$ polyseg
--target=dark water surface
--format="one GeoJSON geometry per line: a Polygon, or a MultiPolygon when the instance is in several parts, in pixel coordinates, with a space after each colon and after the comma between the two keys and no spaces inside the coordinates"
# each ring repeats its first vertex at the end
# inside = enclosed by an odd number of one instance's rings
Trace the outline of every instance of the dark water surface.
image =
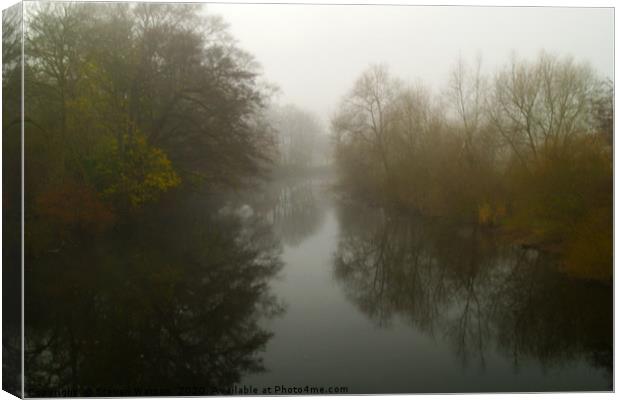
{"type": "MultiPolygon", "coordinates": [[[[308,179],[277,183],[265,190],[216,199],[197,195],[188,200],[172,199],[163,210],[145,210],[139,221],[125,221],[103,239],[69,239],[57,245],[33,242],[26,255],[26,356],[26,392],[31,396],[67,395],[212,394],[238,384],[262,388],[346,387],[349,393],[381,393],[597,390],[612,390],[612,287],[570,278],[559,271],[552,257],[500,243],[495,234],[370,208],[335,196],[328,179],[308,179]]],[[[30,229],[46,229],[33,223],[30,229]]]]}
{"type": "Polygon", "coordinates": [[[244,377],[243,383],[260,387],[269,385],[334,387],[347,386],[352,393],[399,393],[428,392],[611,390],[612,330],[612,288],[567,278],[555,269],[553,261],[538,253],[497,244],[492,235],[399,215],[388,215],[380,210],[335,199],[324,180],[296,184],[284,188],[274,217],[274,229],[283,243],[283,269],[272,285],[273,293],[285,303],[286,311],[281,317],[264,322],[263,326],[274,333],[263,354],[267,372],[244,377]]]}

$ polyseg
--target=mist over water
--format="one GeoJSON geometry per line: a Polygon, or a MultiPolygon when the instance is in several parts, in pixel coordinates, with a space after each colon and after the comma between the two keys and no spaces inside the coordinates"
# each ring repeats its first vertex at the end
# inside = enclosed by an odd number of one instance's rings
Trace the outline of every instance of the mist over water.
{"type": "Polygon", "coordinates": [[[3,389],[30,397],[240,394],[235,388],[287,389],[283,394],[347,394],[572,391],[613,390],[613,36],[613,8],[430,7],[233,4],[30,2],[3,13],[3,231],[20,233],[3,238],[3,389]],[[22,272],[25,320],[20,319],[22,272]]]}

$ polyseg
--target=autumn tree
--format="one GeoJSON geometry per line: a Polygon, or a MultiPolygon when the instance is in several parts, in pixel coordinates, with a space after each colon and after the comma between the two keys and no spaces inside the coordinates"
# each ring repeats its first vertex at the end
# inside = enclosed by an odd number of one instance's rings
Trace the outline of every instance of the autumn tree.
{"type": "Polygon", "coordinates": [[[572,255],[565,260],[566,271],[578,276],[604,280],[609,278],[611,269],[612,161],[609,145],[613,126],[613,93],[586,63],[577,63],[570,58],[561,58],[542,52],[534,62],[515,58],[490,79],[482,72],[480,59],[471,65],[460,58],[454,66],[441,97],[418,85],[408,85],[390,77],[385,68],[371,67],[356,81],[331,121],[342,185],[373,202],[413,210],[428,215],[486,226],[502,226],[513,232],[519,242],[572,255]]]}
{"type": "Polygon", "coordinates": [[[274,140],[264,115],[264,104],[269,92],[259,80],[258,67],[252,56],[237,47],[221,18],[202,14],[199,5],[35,3],[27,6],[26,31],[27,118],[28,190],[27,208],[36,204],[36,214],[52,216],[48,211],[56,207],[39,199],[57,199],[59,192],[71,197],[67,190],[92,191],[95,210],[102,206],[124,212],[154,202],[166,192],[184,182],[210,188],[238,186],[258,177],[268,168],[273,158],[274,140]]]}

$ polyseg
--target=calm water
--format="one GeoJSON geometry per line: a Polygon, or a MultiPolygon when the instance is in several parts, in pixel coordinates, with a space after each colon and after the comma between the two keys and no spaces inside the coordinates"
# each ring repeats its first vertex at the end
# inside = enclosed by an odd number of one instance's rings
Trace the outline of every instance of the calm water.
{"type": "Polygon", "coordinates": [[[468,230],[392,215],[334,198],[326,181],[315,180],[283,187],[279,205],[268,215],[283,245],[283,268],[270,287],[285,304],[286,312],[280,317],[263,323],[274,335],[263,352],[267,372],[244,377],[243,383],[256,386],[283,385],[346,386],[355,393],[583,390],[611,390],[611,289],[568,279],[553,269],[553,261],[535,253],[499,245],[490,237],[468,230]]]}
{"type": "Polygon", "coordinates": [[[60,395],[205,394],[235,385],[262,387],[347,387],[349,393],[396,393],[485,391],[612,390],[612,287],[569,278],[558,271],[552,257],[502,244],[490,233],[370,208],[336,196],[327,178],[280,182],[262,191],[219,198],[196,196],[188,200],[171,199],[165,210],[147,210],[138,222],[128,221],[104,238],[70,244],[51,252],[27,248],[26,297],[26,390],[31,396],[60,395]]]}

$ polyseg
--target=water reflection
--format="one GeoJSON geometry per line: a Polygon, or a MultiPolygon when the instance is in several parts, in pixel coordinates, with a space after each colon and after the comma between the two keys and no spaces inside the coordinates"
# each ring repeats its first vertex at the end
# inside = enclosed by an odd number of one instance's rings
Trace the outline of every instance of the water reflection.
{"type": "Polygon", "coordinates": [[[316,188],[311,182],[303,182],[305,183],[294,185],[285,185],[280,188],[277,201],[272,211],[273,221],[276,231],[282,238],[285,243],[292,246],[297,245],[319,228],[325,215],[324,210],[317,203],[315,192],[316,188]]]}
{"type": "Polygon", "coordinates": [[[335,277],[341,284],[348,298],[365,314],[379,326],[389,325],[395,318],[404,319],[427,334],[447,341],[464,366],[472,363],[484,369],[489,352],[497,350],[512,361],[517,370],[525,360],[534,359],[545,367],[559,366],[571,360],[586,359],[592,365],[608,371],[611,388],[612,352],[612,288],[597,283],[571,278],[560,272],[554,259],[550,256],[530,250],[516,248],[498,243],[496,235],[468,228],[460,228],[414,217],[396,216],[342,203],[338,211],[341,233],[334,261],[335,277]]]}
{"type": "Polygon", "coordinates": [[[204,394],[217,388],[225,388],[239,381],[243,374],[264,369],[260,352],[272,335],[259,324],[260,318],[271,317],[283,310],[269,290],[269,281],[281,267],[279,246],[267,224],[258,217],[239,218],[236,214],[208,212],[218,207],[200,198],[147,212],[139,221],[128,221],[102,240],[83,237],[52,252],[31,248],[26,280],[26,391],[29,396],[58,395],[61,390],[79,396],[98,394],[97,390],[118,390],[112,395],[131,395],[133,390],[160,390],[159,394],[204,394]]]}
{"type": "Polygon", "coordinates": [[[440,221],[393,214],[335,201],[324,191],[325,183],[317,180],[275,184],[261,191],[212,200],[200,196],[171,200],[158,209],[148,210],[136,220],[122,222],[102,240],[79,234],[57,236],[42,241],[43,223],[30,224],[26,287],[26,390],[31,397],[59,390],[74,390],[70,394],[88,395],[92,389],[164,389],[173,395],[190,394],[181,388],[217,388],[240,382],[256,385],[349,385],[350,393],[492,390],[565,390],[569,388],[612,388],[612,287],[569,277],[556,269],[556,261],[548,255],[505,245],[494,233],[447,225],[440,221]],[[567,367],[568,373],[548,378],[538,368],[567,367]],[[567,383],[572,374],[589,373],[595,368],[603,371],[592,379],[585,377],[567,383]],[[471,371],[487,368],[487,373],[472,377],[471,371]],[[288,304],[287,313],[278,318],[270,318],[283,312],[282,302],[288,304]],[[513,371],[524,370],[523,380],[516,379],[513,371]]]}
{"type": "MultiPolygon", "coordinates": [[[[273,226],[274,234],[285,244],[289,246],[297,246],[310,236],[315,233],[325,220],[326,213],[324,188],[328,181],[320,178],[307,178],[305,179],[290,179],[273,182],[259,192],[241,194],[239,198],[249,202],[253,210],[273,226]]],[[[238,202],[233,207],[238,207],[242,204],[238,202]]]]}

